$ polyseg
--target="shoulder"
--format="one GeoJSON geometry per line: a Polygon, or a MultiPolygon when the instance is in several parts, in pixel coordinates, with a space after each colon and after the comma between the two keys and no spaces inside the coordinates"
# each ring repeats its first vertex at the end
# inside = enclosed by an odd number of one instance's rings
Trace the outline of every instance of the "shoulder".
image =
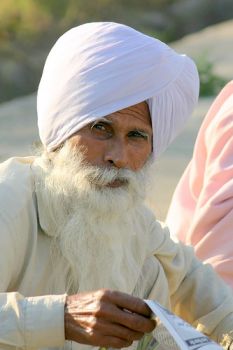
{"type": "Polygon", "coordinates": [[[12,185],[20,182],[23,181],[22,184],[23,184],[23,186],[26,181],[27,183],[30,176],[30,168],[33,162],[34,158],[35,157],[12,157],[1,163],[0,164],[0,185],[7,184],[5,185],[10,184],[12,185]]]}
{"type": "Polygon", "coordinates": [[[25,173],[25,175],[28,171],[35,158],[33,157],[12,157],[0,163],[0,182],[1,182],[7,177],[10,175],[11,177],[15,175],[17,175],[17,173],[25,173]]]}
{"type": "Polygon", "coordinates": [[[233,107],[233,81],[230,81],[229,83],[225,85],[223,89],[220,92],[215,99],[208,112],[207,115],[203,124],[207,123],[217,127],[219,123],[220,123],[230,115],[232,119],[233,107]]]}
{"type": "Polygon", "coordinates": [[[12,158],[0,164],[0,242],[1,240],[0,248],[1,252],[0,257],[0,266],[1,278],[0,285],[3,290],[16,281],[18,276],[22,271],[26,258],[32,253],[37,232],[37,219],[35,202],[34,197],[33,182],[30,168],[33,158],[12,158]]]}
{"type": "Polygon", "coordinates": [[[0,216],[4,221],[9,220],[13,220],[17,214],[20,215],[22,208],[26,206],[33,201],[33,191],[34,186],[32,177],[31,168],[30,168],[34,158],[32,157],[23,157],[21,158],[11,158],[7,160],[0,164],[0,216]]]}
{"type": "Polygon", "coordinates": [[[170,241],[170,233],[168,227],[162,222],[157,219],[154,213],[150,208],[145,205],[142,205],[138,210],[137,215],[137,219],[140,223],[145,239],[145,243],[147,241],[149,245],[151,251],[155,252],[164,242],[168,240],[170,241]]]}
{"type": "Polygon", "coordinates": [[[150,230],[151,225],[154,225],[155,222],[157,222],[155,215],[149,207],[144,204],[141,204],[137,209],[135,213],[135,222],[146,230],[146,231],[150,230]]]}
{"type": "Polygon", "coordinates": [[[136,215],[138,219],[139,220],[150,229],[151,228],[155,228],[159,231],[166,229],[166,228],[165,224],[156,218],[156,215],[152,209],[146,204],[142,204],[138,209],[136,213],[136,215]]]}

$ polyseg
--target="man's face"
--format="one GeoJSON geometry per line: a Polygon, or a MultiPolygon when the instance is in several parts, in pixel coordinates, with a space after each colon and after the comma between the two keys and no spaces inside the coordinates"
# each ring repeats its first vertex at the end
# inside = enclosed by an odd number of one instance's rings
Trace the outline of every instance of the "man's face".
{"type": "Polygon", "coordinates": [[[87,126],[74,135],[56,152],[52,154],[46,154],[38,159],[39,167],[35,166],[37,190],[37,199],[41,228],[50,236],[54,238],[52,249],[52,260],[54,264],[54,275],[51,279],[51,290],[65,292],[59,286],[64,282],[61,278],[62,270],[67,278],[65,284],[68,291],[74,293],[78,291],[93,290],[100,288],[110,288],[132,293],[141,270],[141,265],[145,258],[143,248],[144,237],[135,235],[135,222],[145,196],[147,183],[150,178],[151,164],[149,160],[152,147],[152,131],[147,103],[141,103],[131,107],[112,114],[87,126]],[[81,149],[86,148],[86,153],[81,149]],[[93,276],[93,267],[95,271],[93,276]]]}
{"type": "MultiPolygon", "coordinates": [[[[82,147],[85,151],[84,156],[84,160],[91,165],[101,167],[111,167],[128,169],[134,171],[140,170],[144,165],[150,156],[152,149],[152,133],[151,120],[148,106],[145,101],[128,108],[115,112],[88,125],[73,135],[70,139],[71,145],[74,147],[82,147]]],[[[110,185],[112,187],[117,187],[121,186],[120,181],[116,181],[110,185]]]]}

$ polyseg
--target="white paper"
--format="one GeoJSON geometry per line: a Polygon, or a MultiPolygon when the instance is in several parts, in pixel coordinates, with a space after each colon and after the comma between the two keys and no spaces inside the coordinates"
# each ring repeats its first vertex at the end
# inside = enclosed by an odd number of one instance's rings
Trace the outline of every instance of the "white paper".
{"type": "Polygon", "coordinates": [[[205,335],[198,331],[189,324],[177,316],[175,315],[155,301],[149,300],[145,300],[145,301],[152,311],[155,316],[159,318],[162,323],[167,329],[174,339],[177,344],[181,350],[195,350],[199,349],[204,350],[222,350],[222,347],[210,339],[205,335]]]}

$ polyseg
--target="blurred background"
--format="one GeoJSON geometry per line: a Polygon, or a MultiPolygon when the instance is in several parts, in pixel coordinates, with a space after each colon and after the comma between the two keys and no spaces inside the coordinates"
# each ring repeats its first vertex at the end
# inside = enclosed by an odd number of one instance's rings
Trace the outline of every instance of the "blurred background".
{"type": "Polygon", "coordinates": [[[150,196],[151,205],[155,208],[159,219],[164,219],[175,186],[192,154],[193,146],[200,124],[213,99],[221,89],[223,85],[233,78],[233,0],[117,0],[0,0],[0,161],[4,160],[9,157],[32,154],[32,145],[39,141],[36,124],[36,92],[46,56],[56,40],[63,32],[72,27],[89,21],[114,21],[124,23],[155,37],[167,43],[180,53],[186,53],[194,59],[198,67],[201,82],[200,101],[190,120],[182,133],[158,161],[155,173],[155,190],[150,196]]]}

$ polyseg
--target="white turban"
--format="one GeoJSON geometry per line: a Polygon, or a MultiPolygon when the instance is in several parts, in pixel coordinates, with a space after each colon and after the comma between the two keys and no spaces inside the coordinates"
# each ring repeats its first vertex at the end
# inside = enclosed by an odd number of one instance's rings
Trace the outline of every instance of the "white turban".
{"type": "Polygon", "coordinates": [[[99,118],[146,100],[149,106],[152,121],[153,133],[153,151],[155,158],[163,151],[183,127],[186,120],[191,114],[198,100],[199,80],[196,67],[192,60],[184,55],[180,55],[160,41],[137,31],[125,25],[108,22],[98,22],[81,25],[70,30],[60,37],[48,55],[44,68],[38,91],[37,103],[39,132],[42,143],[48,151],[54,150],[63,142],[73,134],[88,124],[99,118]]]}

